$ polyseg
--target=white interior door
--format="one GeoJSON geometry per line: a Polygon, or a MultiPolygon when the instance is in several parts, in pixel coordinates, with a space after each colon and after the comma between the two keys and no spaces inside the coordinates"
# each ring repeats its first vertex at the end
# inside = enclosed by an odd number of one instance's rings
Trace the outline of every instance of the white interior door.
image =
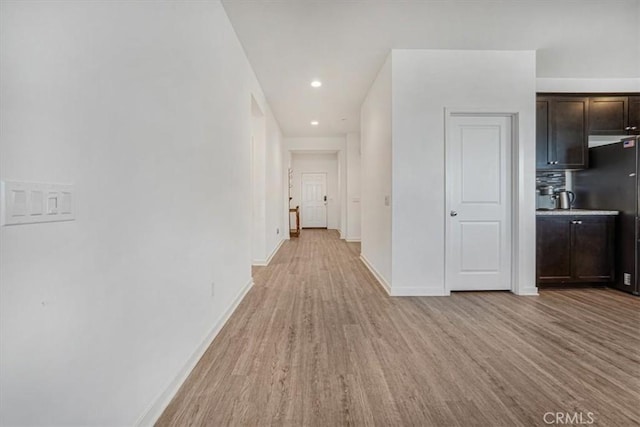
{"type": "Polygon", "coordinates": [[[446,282],[448,290],[506,290],[511,288],[511,192],[510,187],[511,169],[512,117],[508,115],[453,114],[449,117],[446,143],[447,221],[446,254],[446,282]]]}
{"type": "Polygon", "coordinates": [[[327,199],[326,195],[327,181],[327,177],[325,173],[302,173],[301,197],[302,201],[301,224],[302,228],[327,228],[327,199]]]}

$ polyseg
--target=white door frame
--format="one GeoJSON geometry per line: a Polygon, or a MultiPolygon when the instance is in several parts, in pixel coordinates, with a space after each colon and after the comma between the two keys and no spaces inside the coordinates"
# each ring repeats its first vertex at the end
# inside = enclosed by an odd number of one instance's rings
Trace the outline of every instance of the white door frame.
{"type": "MultiPolygon", "coordinates": [[[[329,229],[328,225],[329,221],[328,196],[328,176],[327,172],[320,172],[304,171],[300,171],[300,192],[299,199],[301,204],[301,208],[300,213],[303,213],[303,206],[304,179],[304,175],[311,174],[324,175],[324,182],[325,196],[327,200],[324,201],[325,215],[325,227],[319,227],[329,229]]],[[[303,228],[301,223],[301,229],[303,228]]]]}
{"type": "Polygon", "coordinates": [[[519,288],[518,283],[517,267],[520,262],[517,243],[519,237],[518,218],[520,194],[520,166],[518,160],[520,142],[519,137],[519,113],[497,109],[450,108],[445,108],[445,202],[444,231],[445,229],[444,250],[445,255],[444,264],[444,276],[445,294],[449,295],[451,291],[447,268],[447,247],[449,231],[449,222],[448,200],[450,200],[448,176],[449,172],[447,167],[449,163],[448,145],[451,137],[449,127],[452,116],[501,117],[509,118],[511,122],[511,144],[510,155],[508,159],[511,179],[510,189],[511,193],[510,204],[510,248],[511,258],[510,262],[511,292],[517,293],[519,288]]]}

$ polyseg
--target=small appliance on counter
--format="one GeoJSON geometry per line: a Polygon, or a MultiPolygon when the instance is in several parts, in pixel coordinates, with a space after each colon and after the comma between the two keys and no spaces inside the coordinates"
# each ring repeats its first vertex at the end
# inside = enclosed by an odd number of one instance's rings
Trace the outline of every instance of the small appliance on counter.
{"type": "Polygon", "coordinates": [[[571,209],[576,197],[572,191],[563,190],[555,193],[557,204],[557,208],[565,210],[571,209]]]}
{"type": "Polygon", "coordinates": [[[552,210],[557,208],[557,202],[556,204],[557,197],[554,191],[554,187],[549,185],[545,185],[537,188],[536,191],[536,209],[541,210],[552,210]]]}

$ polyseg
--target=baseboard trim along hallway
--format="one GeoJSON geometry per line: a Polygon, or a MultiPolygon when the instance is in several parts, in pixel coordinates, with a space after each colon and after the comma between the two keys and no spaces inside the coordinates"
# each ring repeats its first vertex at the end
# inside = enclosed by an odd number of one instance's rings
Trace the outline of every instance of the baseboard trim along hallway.
{"type": "Polygon", "coordinates": [[[363,254],[360,254],[360,259],[367,268],[372,274],[381,287],[385,290],[388,295],[391,295],[391,287],[382,276],[371,264],[363,254]]]}
{"type": "Polygon", "coordinates": [[[242,288],[229,307],[218,320],[202,342],[187,361],[184,366],[165,390],[153,403],[145,413],[143,414],[135,425],[143,427],[152,426],[155,424],[187,378],[212,343],[254,284],[253,279],[250,279],[242,288]]]}
{"type": "Polygon", "coordinates": [[[281,239],[280,241],[273,250],[266,260],[254,260],[252,263],[253,266],[267,266],[271,261],[282,245],[285,241],[287,239],[281,239]]]}

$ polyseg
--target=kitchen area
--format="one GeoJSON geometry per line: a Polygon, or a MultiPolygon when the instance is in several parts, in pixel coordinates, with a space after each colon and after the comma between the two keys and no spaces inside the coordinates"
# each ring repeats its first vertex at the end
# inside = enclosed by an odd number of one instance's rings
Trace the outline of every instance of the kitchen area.
{"type": "Polygon", "coordinates": [[[640,93],[539,93],[537,97],[536,120],[536,281],[539,288],[610,287],[639,296],[638,257],[640,249],[640,195],[638,175],[640,166],[640,93]]]}

